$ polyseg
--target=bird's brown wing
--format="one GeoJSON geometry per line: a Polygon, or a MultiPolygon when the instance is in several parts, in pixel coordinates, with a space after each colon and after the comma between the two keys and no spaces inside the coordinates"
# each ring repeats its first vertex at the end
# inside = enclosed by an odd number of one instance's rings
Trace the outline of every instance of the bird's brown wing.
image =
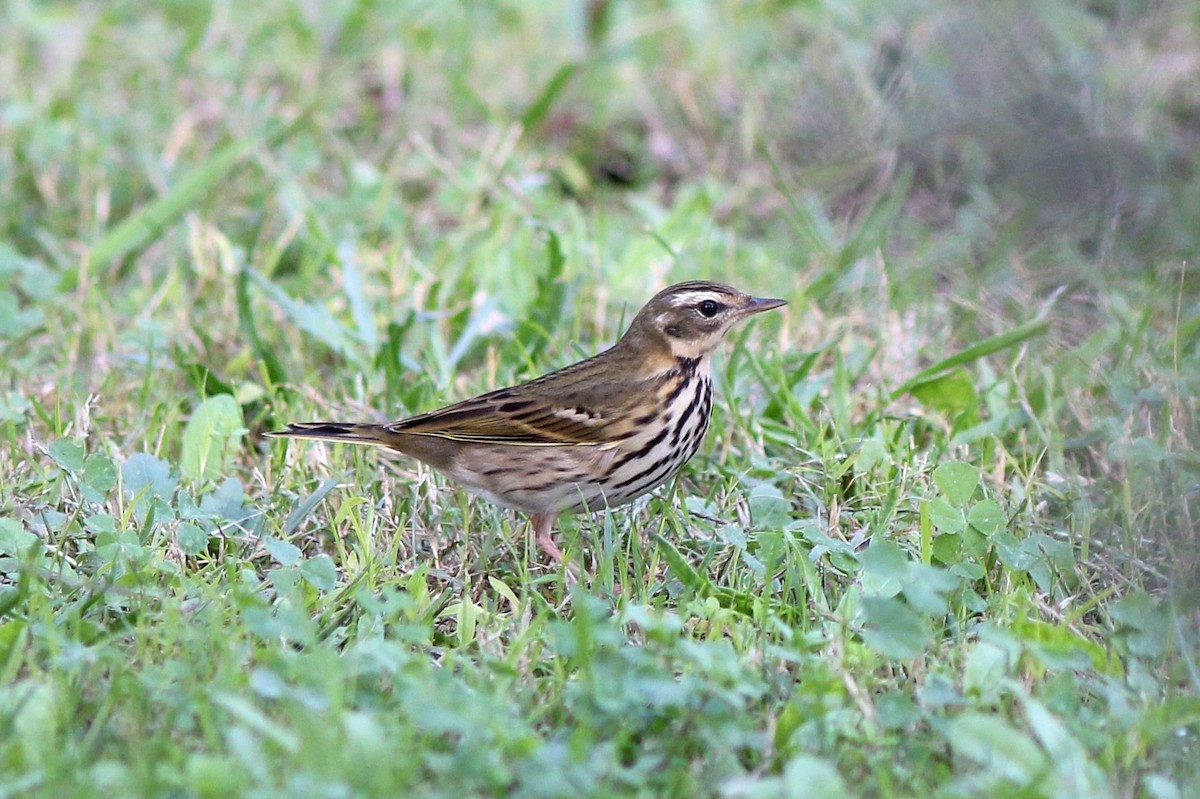
{"type": "Polygon", "coordinates": [[[590,364],[586,361],[531,382],[495,391],[386,426],[390,432],[437,436],[462,442],[525,445],[601,445],[612,442],[631,422],[631,410],[646,399],[647,385],[634,381],[611,381],[599,384],[589,380],[580,381],[580,373],[590,364]]]}

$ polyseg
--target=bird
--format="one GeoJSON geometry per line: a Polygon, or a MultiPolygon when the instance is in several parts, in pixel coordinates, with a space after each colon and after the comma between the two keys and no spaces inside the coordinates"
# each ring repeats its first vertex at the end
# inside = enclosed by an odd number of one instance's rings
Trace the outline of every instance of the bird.
{"type": "Polygon", "coordinates": [[[559,564],[564,557],[552,535],[553,524],[561,512],[596,511],[629,503],[663,485],[696,453],[707,430],[713,409],[711,356],[731,327],[747,317],[786,305],[783,299],[753,297],[723,283],[699,280],[678,283],[661,290],[639,310],[620,339],[607,350],[527,382],[494,390],[432,411],[390,423],[322,422],[293,423],[266,436],[381,446],[414,458],[496,505],[528,514],[537,547],[559,564]]]}

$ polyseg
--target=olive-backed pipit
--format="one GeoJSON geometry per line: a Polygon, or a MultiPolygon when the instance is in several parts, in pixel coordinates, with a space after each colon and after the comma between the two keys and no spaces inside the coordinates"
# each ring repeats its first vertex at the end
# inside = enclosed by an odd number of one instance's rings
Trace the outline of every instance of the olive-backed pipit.
{"type": "Polygon", "coordinates": [[[437,410],[389,424],[322,422],[289,424],[286,430],[266,435],[379,445],[416,458],[497,505],[529,513],[539,547],[557,561],[563,557],[550,532],[555,518],[562,511],[595,510],[627,503],[661,486],[695,454],[708,426],[712,409],[711,354],[733,324],[749,316],[785,305],[783,300],[751,297],[727,285],[702,280],[673,284],[653,297],[634,318],[624,336],[609,350],[531,381],[486,393],[437,410]]]}

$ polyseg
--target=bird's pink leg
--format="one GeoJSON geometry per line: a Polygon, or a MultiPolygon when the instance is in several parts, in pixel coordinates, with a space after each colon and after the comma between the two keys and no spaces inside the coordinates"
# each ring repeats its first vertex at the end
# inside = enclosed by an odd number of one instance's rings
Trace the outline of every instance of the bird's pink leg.
{"type": "Polygon", "coordinates": [[[563,560],[563,553],[552,537],[551,532],[555,518],[555,514],[533,514],[530,518],[537,546],[556,563],[561,564],[563,560]]]}

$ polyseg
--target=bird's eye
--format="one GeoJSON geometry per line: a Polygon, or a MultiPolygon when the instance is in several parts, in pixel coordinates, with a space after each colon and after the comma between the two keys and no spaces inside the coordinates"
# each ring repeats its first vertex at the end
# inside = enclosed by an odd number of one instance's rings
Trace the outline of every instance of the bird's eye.
{"type": "Polygon", "coordinates": [[[712,300],[704,300],[698,304],[697,309],[702,315],[708,318],[714,317],[720,309],[720,305],[716,302],[712,300]]]}

